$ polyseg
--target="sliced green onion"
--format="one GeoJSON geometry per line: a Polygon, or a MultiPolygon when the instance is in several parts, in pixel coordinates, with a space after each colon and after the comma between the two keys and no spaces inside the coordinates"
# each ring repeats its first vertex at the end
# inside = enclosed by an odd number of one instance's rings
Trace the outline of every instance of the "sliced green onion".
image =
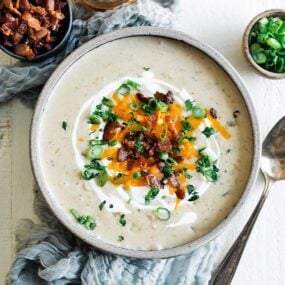
{"type": "Polygon", "coordinates": [[[158,194],[160,190],[159,189],[159,188],[154,187],[152,188],[151,188],[149,192],[145,195],[145,204],[149,204],[151,201],[155,199],[155,198],[158,194]]]}
{"type": "Polygon", "coordinates": [[[141,90],[141,88],[140,84],[131,80],[127,80],[126,84],[130,87],[131,87],[139,91],[141,90]]]}
{"type": "Polygon", "coordinates": [[[159,100],[156,101],[156,106],[159,111],[163,112],[167,112],[168,110],[168,105],[165,103],[159,100]]]}
{"type": "Polygon", "coordinates": [[[97,179],[98,185],[102,187],[107,183],[108,179],[108,174],[105,168],[104,170],[100,171],[97,177],[97,179]]]}
{"type": "Polygon", "coordinates": [[[190,122],[186,120],[182,121],[181,120],[182,127],[183,125],[184,130],[189,131],[190,131],[192,127],[190,122]]]}
{"type": "Polygon", "coordinates": [[[172,175],[172,171],[173,172],[171,167],[167,167],[167,166],[163,168],[162,171],[165,177],[168,177],[172,175]]]}
{"type": "Polygon", "coordinates": [[[168,221],[170,219],[171,213],[167,208],[162,207],[158,207],[154,212],[155,217],[161,221],[168,221]]]}
{"type": "Polygon", "coordinates": [[[116,93],[123,96],[127,96],[129,95],[131,91],[130,87],[126,84],[125,83],[121,85],[116,91],[116,93]]]}
{"type": "Polygon", "coordinates": [[[99,116],[94,114],[90,115],[89,118],[88,123],[95,124],[100,124],[101,122],[101,120],[99,116]]]}
{"type": "Polygon", "coordinates": [[[268,38],[266,41],[267,45],[273,48],[273,49],[277,49],[281,48],[281,45],[276,39],[272,38],[268,38]]]}
{"type": "Polygon", "coordinates": [[[141,109],[142,105],[141,103],[137,103],[131,102],[129,105],[131,109],[131,110],[135,111],[139,111],[137,110],[141,109]]]}
{"type": "Polygon", "coordinates": [[[113,107],[115,104],[111,99],[104,97],[103,96],[102,103],[102,104],[108,107],[113,107]]]}
{"type": "Polygon", "coordinates": [[[191,111],[194,105],[192,101],[189,99],[188,98],[185,102],[185,107],[186,111],[191,111]]]}
{"type": "Polygon", "coordinates": [[[206,113],[205,108],[200,105],[195,105],[194,107],[193,105],[192,112],[193,116],[198,119],[204,118],[206,115],[206,113]]]}
{"type": "Polygon", "coordinates": [[[208,138],[216,133],[216,130],[214,128],[210,127],[207,127],[201,132],[208,138]]]}
{"type": "Polygon", "coordinates": [[[113,141],[109,141],[108,144],[110,146],[114,146],[118,143],[114,140],[113,141]]]}
{"type": "Polygon", "coordinates": [[[169,158],[169,154],[166,152],[161,152],[160,151],[159,156],[160,159],[165,161],[166,160],[169,158]]]}
{"type": "Polygon", "coordinates": [[[252,55],[254,60],[259,64],[262,64],[266,62],[267,60],[267,58],[265,54],[263,53],[256,53],[258,54],[254,54],[252,55]]]}
{"type": "Polygon", "coordinates": [[[103,151],[103,147],[100,145],[93,145],[95,146],[90,146],[88,150],[87,151],[86,156],[89,160],[100,159],[103,151]]]}
{"type": "Polygon", "coordinates": [[[256,54],[260,52],[264,51],[264,47],[263,49],[260,44],[256,43],[252,44],[250,47],[251,53],[256,54]]]}

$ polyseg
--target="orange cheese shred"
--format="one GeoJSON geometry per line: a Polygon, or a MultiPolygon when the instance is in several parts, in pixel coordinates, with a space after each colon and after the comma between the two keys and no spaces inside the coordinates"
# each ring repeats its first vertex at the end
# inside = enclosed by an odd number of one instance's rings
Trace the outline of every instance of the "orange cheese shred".
{"type": "Polygon", "coordinates": [[[231,134],[230,133],[217,119],[213,118],[209,112],[207,110],[207,118],[210,120],[212,127],[216,129],[225,139],[229,139],[231,138],[231,134]]]}

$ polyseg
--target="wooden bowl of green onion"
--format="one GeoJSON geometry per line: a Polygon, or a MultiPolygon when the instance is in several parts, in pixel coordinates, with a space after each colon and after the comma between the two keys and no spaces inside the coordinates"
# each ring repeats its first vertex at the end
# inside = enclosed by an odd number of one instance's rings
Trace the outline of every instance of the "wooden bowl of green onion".
{"type": "Polygon", "coordinates": [[[243,38],[243,47],[246,58],[255,69],[264,76],[273,79],[285,79],[285,10],[277,9],[272,10],[268,10],[259,14],[251,20],[245,31],[243,38]]]}

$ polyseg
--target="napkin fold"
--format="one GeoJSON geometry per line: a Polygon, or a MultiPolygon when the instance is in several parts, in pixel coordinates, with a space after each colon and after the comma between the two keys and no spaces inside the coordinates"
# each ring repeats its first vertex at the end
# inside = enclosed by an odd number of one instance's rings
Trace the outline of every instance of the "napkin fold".
{"type": "MultiPolygon", "coordinates": [[[[172,285],[189,284],[204,285],[208,284],[214,264],[217,244],[213,242],[196,250],[190,254],[174,258],[161,260],[141,260],[128,258],[102,253],[81,241],[68,231],[60,224],[49,210],[39,191],[35,191],[35,212],[41,220],[41,225],[26,219],[21,221],[16,232],[17,253],[10,272],[7,277],[7,284],[20,285],[57,285],[72,284],[95,285],[157,285],[161,284],[172,285]]],[[[0,102],[6,101],[17,95],[25,98],[32,99],[37,97],[41,88],[60,61],[77,47],[97,35],[130,26],[148,25],[166,27],[175,27],[177,23],[173,8],[178,6],[178,2],[174,0],[165,1],[161,0],[139,0],[130,5],[124,5],[114,11],[100,12],[95,12],[77,3],[73,9],[74,19],[72,32],[68,43],[64,49],[54,57],[38,63],[20,63],[10,66],[4,65],[0,66],[0,102]]]]}

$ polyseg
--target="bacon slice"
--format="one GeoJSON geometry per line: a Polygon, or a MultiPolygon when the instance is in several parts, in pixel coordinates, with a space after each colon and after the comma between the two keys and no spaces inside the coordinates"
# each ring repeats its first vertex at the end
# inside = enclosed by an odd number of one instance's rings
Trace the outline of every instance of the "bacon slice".
{"type": "Polygon", "coordinates": [[[3,5],[12,12],[18,15],[21,15],[20,11],[18,11],[15,7],[14,9],[12,0],[3,0],[3,5]]]}
{"type": "Polygon", "coordinates": [[[1,29],[4,35],[10,37],[8,36],[12,36],[16,30],[17,30],[19,21],[10,14],[6,14],[5,17],[4,23],[2,24],[1,29]]]}
{"type": "Polygon", "coordinates": [[[12,38],[13,41],[16,45],[22,41],[24,35],[27,31],[28,27],[27,26],[25,23],[21,23],[18,27],[17,31],[14,34],[12,38]]]}

